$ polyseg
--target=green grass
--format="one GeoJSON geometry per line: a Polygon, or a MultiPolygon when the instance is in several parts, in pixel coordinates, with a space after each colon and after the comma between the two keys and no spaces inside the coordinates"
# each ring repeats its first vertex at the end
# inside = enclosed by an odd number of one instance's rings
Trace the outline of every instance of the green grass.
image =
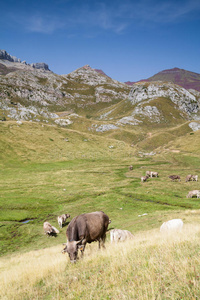
{"type": "MultiPolygon", "coordinates": [[[[199,210],[192,214],[196,221],[192,220],[190,215],[185,213],[181,215],[185,222],[182,233],[166,236],[161,235],[158,229],[142,231],[134,235],[133,240],[117,244],[112,244],[106,241],[106,249],[103,251],[97,251],[97,242],[86,246],[84,258],[79,260],[76,264],[71,264],[68,257],[61,254],[61,248],[59,245],[25,253],[12,255],[2,258],[0,267],[1,271],[0,276],[0,288],[3,299],[87,299],[115,299],[115,298],[126,299],[199,299],[200,294],[199,289],[200,282],[199,247],[199,210]],[[191,224],[185,224],[189,220],[191,224]]],[[[144,218],[142,222],[147,222],[144,218]]]]}
{"type": "MultiPolygon", "coordinates": [[[[0,219],[1,255],[18,251],[24,251],[61,244],[66,240],[64,227],[56,238],[46,238],[43,233],[43,222],[47,220],[57,227],[57,216],[62,213],[70,213],[72,217],[85,212],[100,210],[105,211],[112,220],[111,227],[120,227],[135,232],[152,228],[156,228],[160,226],[165,215],[178,214],[187,209],[200,209],[200,200],[186,198],[188,191],[199,188],[196,182],[185,183],[184,179],[188,173],[198,174],[200,158],[197,154],[191,154],[191,149],[195,149],[199,144],[198,133],[189,136],[190,143],[185,143],[184,152],[176,153],[170,152],[170,143],[168,152],[164,149],[156,156],[145,158],[136,158],[135,153],[135,148],[124,142],[106,137],[83,133],[74,130],[64,129],[54,126],[25,122],[20,126],[15,122],[2,122],[0,128],[1,132],[0,181],[0,219]],[[144,183],[140,183],[140,178],[148,170],[159,171],[159,178],[153,178],[144,183]],[[180,174],[182,182],[171,182],[168,176],[172,174],[180,174]],[[28,223],[23,225],[22,220],[32,220],[28,223]],[[129,171],[129,164],[133,164],[133,170],[129,171]],[[137,217],[147,212],[144,218],[137,217]],[[114,148],[109,148],[110,144],[114,148]]],[[[180,137],[177,141],[179,146],[184,143],[184,137],[180,137]]]]}

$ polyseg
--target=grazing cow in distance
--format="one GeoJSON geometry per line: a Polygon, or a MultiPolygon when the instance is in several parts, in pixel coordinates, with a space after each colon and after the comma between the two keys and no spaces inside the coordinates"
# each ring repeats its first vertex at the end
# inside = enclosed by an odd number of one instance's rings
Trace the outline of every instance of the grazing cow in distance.
{"type": "Polygon", "coordinates": [[[170,175],[169,178],[173,181],[177,180],[180,181],[181,181],[180,176],[178,175],[170,175]]]}
{"type": "Polygon", "coordinates": [[[131,164],[129,167],[129,170],[133,170],[133,166],[131,164]]]}
{"type": "Polygon", "coordinates": [[[111,243],[114,242],[120,242],[124,241],[128,239],[132,239],[134,237],[132,233],[130,231],[126,230],[116,229],[114,229],[110,231],[110,237],[111,243]]]}
{"type": "Polygon", "coordinates": [[[186,180],[185,181],[187,182],[192,181],[192,176],[194,176],[190,174],[186,176],[186,180]]]}
{"type": "Polygon", "coordinates": [[[68,214],[62,214],[62,215],[57,217],[58,223],[60,227],[61,229],[62,227],[62,225],[66,222],[67,218],[70,218],[70,215],[68,214]]]}
{"type": "Polygon", "coordinates": [[[200,198],[200,190],[192,190],[191,192],[190,190],[187,196],[187,198],[194,198],[192,197],[200,198]]]}
{"type": "Polygon", "coordinates": [[[59,233],[59,230],[58,230],[48,222],[44,222],[43,225],[43,227],[45,234],[51,235],[55,235],[59,233]]]}
{"type": "Polygon", "coordinates": [[[147,174],[146,176],[142,176],[141,178],[141,182],[146,182],[149,177],[147,174]]]}
{"type": "Polygon", "coordinates": [[[146,171],[146,176],[153,177],[158,177],[158,172],[148,171],[146,171]]]}
{"type": "Polygon", "coordinates": [[[99,249],[101,246],[105,248],[104,244],[106,237],[106,232],[110,221],[108,216],[104,212],[100,211],[95,212],[82,214],[75,217],[72,220],[69,224],[66,231],[67,239],[68,240],[65,247],[62,252],[64,253],[67,252],[72,263],[76,262],[78,254],[78,249],[80,249],[83,257],[84,250],[87,243],[91,243],[95,241],[99,241],[99,249]]]}
{"type": "Polygon", "coordinates": [[[194,181],[198,181],[198,175],[192,175],[192,180],[194,181]]]}
{"type": "Polygon", "coordinates": [[[177,231],[181,231],[183,226],[183,221],[180,219],[174,219],[170,220],[166,222],[163,223],[160,228],[160,232],[166,232],[177,231]]]}
{"type": "Polygon", "coordinates": [[[151,177],[158,177],[158,172],[151,172],[151,177]]]}

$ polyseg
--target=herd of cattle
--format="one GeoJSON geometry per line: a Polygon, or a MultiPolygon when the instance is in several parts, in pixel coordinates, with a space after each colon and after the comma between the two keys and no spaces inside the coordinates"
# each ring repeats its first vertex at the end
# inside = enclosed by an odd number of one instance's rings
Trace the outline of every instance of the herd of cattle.
{"type": "MultiPolygon", "coordinates": [[[[141,177],[141,182],[145,182],[151,177],[159,177],[158,172],[148,171],[146,171],[146,175],[141,177]]],[[[187,193],[187,198],[194,198],[192,197],[200,198],[200,190],[191,190],[193,191],[189,191],[188,195],[187,193]]],[[[186,176],[185,182],[194,181],[198,182],[198,175],[192,175],[190,174],[186,176]]],[[[169,175],[171,176],[167,176],[173,181],[177,181],[175,180],[181,181],[181,179],[179,175],[169,175]]],[[[130,166],[129,169],[132,170],[132,166],[130,166]]]]}
{"type": "MultiPolygon", "coordinates": [[[[69,223],[67,227],[66,233],[67,239],[67,243],[63,244],[65,247],[62,252],[63,253],[67,252],[69,256],[71,262],[76,262],[78,255],[78,250],[82,251],[80,252],[82,257],[87,243],[91,243],[95,241],[99,241],[99,248],[105,248],[105,244],[106,234],[108,230],[108,225],[112,222],[109,218],[104,212],[100,211],[95,212],[82,214],[75,217],[69,223]]],[[[117,229],[110,230],[110,239],[111,243],[122,242],[129,239],[133,239],[134,235],[128,230],[117,229]]],[[[181,231],[183,226],[183,221],[180,219],[173,219],[163,223],[160,228],[160,232],[181,231]]],[[[57,229],[48,222],[44,222],[43,227],[45,234],[50,235],[57,235],[60,231],[57,229]]],[[[63,214],[57,217],[58,224],[61,229],[70,216],[69,214],[63,214]]],[[[159,177],[158,172],[147,171],[145,176],[141,176],[141,182],[145,182],[148,178],[153,177],[159,177]]],[[[187,197],[190,198],[195,197],[200,198],[200,190],[193,190],[188,193],[187,197]]],[[[191,181],[198,181],[198,175],[188,175],[186,178],[186,182],[191,181]]],[[[170,175],[169,178],[173,181],[177,180],[181,181],[180,176],[178,175],[170,175]]],[[[130,165],[129,169],[131,170],[134,168],[130,165]]]]}
{"type": "MultiPolygon", "coordinates": [[[[99,241],[99,250],[101,247],[105,248],[105,244],[106,234],[108,230],[108,225],[112,222],[109,218],[104,212],[100,211],[95,212],[82,214],[74,217],[68,225],[66,233],[67,239],[67,243],[64,243],[65,247],[62,252],[63,253],[67,252],[72,263],[75,263],[78,257],[78,250],[82,251],[81,252],[81,257],[82,257],[87,243],[91,243],[95,241],[99,241]]],[[[127,230],[117,229],[111,229],[110,232],[110,239],[111,243],[116,243],[126,241],[134,238],[134,236],[131,232],[127,230]]],[[[160,228],[160,232],[182,231],[181,230],[183,226],[183,221],[180,219],[174,219],[163,223],[160,228]]],[[[59,234],[59,230],[58,230],[48,222],[44,222],[43,227],[46,234],[51,235],[59,234]]],[[[69,214],[65,214],[58,217],[58,224],[62,229],[62,226],[70,216],[69,214]]]]}
{"type": "MultiPolygon", "coordinates": [[[[99,248],[104,247],[106,237],[106,233],[109,225],[111,221],[105,213],[101,211],[96,211],[98,212],[87,213],[79,215],[73,218],[69,224],[68,224],[66,233],[67,239],[67,243],[63,244],[65,247],[62,252],[63,253],[67,252],[69,256],[71,262],[76,262],[78,254],[79,249],[82,257],[87,243],[91,243],[95,241],[99,241],[99,248]]],[[[58,230],[48,222],[44,222],[43,227],[45,234],[50,235],[55,235],[59,233],[59,230],[58,230]]],[[[62,228],[63,225],[70,216],[69,214],[63,214],[57,218],[59,226],[62,228]]]]}

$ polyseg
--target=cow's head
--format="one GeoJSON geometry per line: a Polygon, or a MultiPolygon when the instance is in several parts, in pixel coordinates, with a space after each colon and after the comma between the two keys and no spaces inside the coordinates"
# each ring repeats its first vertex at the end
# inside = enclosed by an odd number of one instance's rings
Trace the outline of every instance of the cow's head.
{"type": "Polygon", "coordinates": [[[82,245],[82,240],[78,241],[73,241],[69,242],[69,241],[66,243],[62,245],[65,245],[65,247],[62,251],[62,253],[63,253],[67,252],[69,256],[71,262],[74,263],[76,262],[78,254],[78,249],[82,246],[81,243],[82,245]]]}

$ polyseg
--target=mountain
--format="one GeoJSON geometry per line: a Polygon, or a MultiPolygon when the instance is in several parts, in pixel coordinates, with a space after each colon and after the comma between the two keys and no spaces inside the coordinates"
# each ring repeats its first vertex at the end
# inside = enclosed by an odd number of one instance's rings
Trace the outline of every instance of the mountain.
{"type": "Polygon", "coordinates": [[[170,81],[174,83],[184,87],[186,89],[194,89],[198,91],[200,91],[200,74],[184,70],[185,69],[174,68],[172,69],[170,69],[162,71],[149,78],[148,77],[148,81],[155,81],[159,80],[164,81],[170,81]]]}
{"type": "MultiPolygon", "coordinates": [[[[0,96],[1,98],[0,107],[7,119],[47,121],[60,123],[58,113],[63,116],[72,113],[79,114],[85,116],[95,115],[99,110],[117,102],[127,98],[130,91],[130,87],[111,78],[93,69],[88,65],[82,67],[69,74],[63,75],[58,75],[44,68],[39,68],[18,62],[11,62],[10,60],[0,59],[0,96]]],[[[62,120],[62,124],[68,124],[72,122],[62,120]]]]}
{"type": "Polygon", "coordinates": [[[200,111],[200,92],[193,89],[188,90],[176,84],[166,81],[144,81],[136,83],[131,86],[108,77],[104,72],[86,65],[68,74],[58,75],[46,68],[39,68],[17,61],[12,61],[4,56],[0,61],[0,120],[5,121],[10,121],[15,120],[21,124],[25,121],[32,122],[38,122],[55,126],[59,126],[79,132],[101,135],[135,145],[144,149],[148,149],[152,150],[159,146],[164,142],[167,142],[185,134],[199,129],[200,111]],[[163,141],[163,130],[165,133],[163,141]]]}
{"type": "MultiPolygon", "coordinates": [[[[152,82],[153,81],[165,81],[174,83],[179,85],[185,88],[186,89],[193,89],[199,91],[200,91],[200,74],[184,70],[185,69],[174,68],[172,69],[167,69],[160,72],[147,79],[141,80],[140,81],[152,82]]],[[[134,83],[134,82],[127,81],[126,84],[131,85],[135,84],[134,83]]]]}
{"type": "MultiPolygon", "coordinates": [[[[2,61],[2,60],[8,64],[8,62],[19,63],[18,67],[20,67],[20,64],[28,65],[30,65],[25,62],[27,61],[20,61],[22,60],[18,58],[7,53],[8,52],[4,50],[0,50],[0,61],[2,61]]],[[[40,62],[42,63],[35,63],[29,64],[34,68],[39,69],[43,69],[49,71],[49,67],[46,63],[40,62]]],[[[0,67],[0,72],[3,67],[1,65],[0,67]]]]}

